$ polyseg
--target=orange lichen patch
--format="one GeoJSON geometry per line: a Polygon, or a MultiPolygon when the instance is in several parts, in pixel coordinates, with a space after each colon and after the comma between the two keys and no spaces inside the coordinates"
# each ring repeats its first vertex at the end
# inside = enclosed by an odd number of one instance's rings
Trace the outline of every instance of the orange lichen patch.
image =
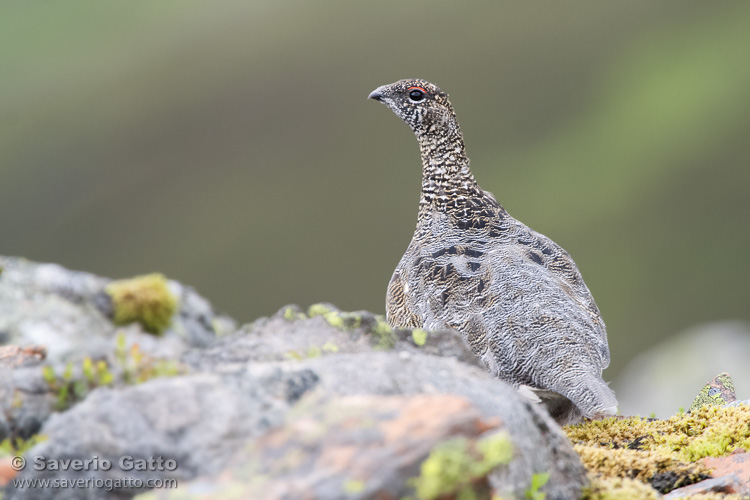
{"type": "Polygon", "coordinates": [[[495,419],[491,422],[484,421],[478,411],[474,409],[469,401],[461,397],[449,395],[418,395],[409,399],[399,413],[397,418],[383,421],[378,427],[387,442],[396,443],[438,435],[453,434],[463,431],[473,435],[477,435],[488,429],[497,427],[500,423],[499,419],[495,419]],[[476,418],[467,418],[467,412],[475,413],[476,418]],[[436,414],[441,414],[442,418],[438,420],[430,417],[436,414]]]}
{"type": "Polygon", "coordinates": [[[0,346],[0,365],[12,367],[24,366],[30,364],[35,364],[44,360],[47,354],[47,350],[45,346],[38,345],[23,347],[11,345],[0,346]]]}
{"type": "Polygon", "coordinates": [[[354,446],[331,446],[333,447],[324,448],[317,459],[316,468],[320,467],[336,471],[344,471],[357,472],[350,470],[351,466],[358,453],[361,453],[361,450],[354,446]]]}
{"type": "Polygon", "coordinates": [[[15,457],[2,457],[0,460],[0,487],[6,486],[19,473],[16,469],[11,466],[11,460],[15,457]]]}
{"type": "Polygon", "coordinates": [[[711,470],[712,477],[718,477],[730,474],[734,474],[742,481],[747,484],[750,484],[750,454],[743,449],[738,449],[732,453],[724,457],[708,457],[701,460],[702,464],[711,470]]]}

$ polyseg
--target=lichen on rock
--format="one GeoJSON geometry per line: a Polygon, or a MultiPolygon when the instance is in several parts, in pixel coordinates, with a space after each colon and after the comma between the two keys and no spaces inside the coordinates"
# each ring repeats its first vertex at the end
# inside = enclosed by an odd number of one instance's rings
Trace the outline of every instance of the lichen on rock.
{"type": "Polygon", "coordinates": [[[422,346],[426,343],[428,332],[420,328],[412,330],[412,338],[414,342],[417,346],[422,346]]]}
{"type": "Polygon", "coordinates": [[[736,394],[734,384],[731,376],[727,372],[722,372],[712,379],[709,383],[705,385],[696,397],[690,407],[689,412],[695,411],[706,405],[712,405],[721,406],[736,401],[736,394]]]}
{"type": "Polygon", "coordinates": [[[507,432],[499,432],[472,443],[465,437],[454,438],[442,442],[435,446],[428,457],[421,463],[419,476],[410,480],[418,499],[429,500],[451,496],[462,498],[480,498],[488,495],[490,489],[485,476],[495,467],[509,463],[513,455],[513,445],[507,432]]]}

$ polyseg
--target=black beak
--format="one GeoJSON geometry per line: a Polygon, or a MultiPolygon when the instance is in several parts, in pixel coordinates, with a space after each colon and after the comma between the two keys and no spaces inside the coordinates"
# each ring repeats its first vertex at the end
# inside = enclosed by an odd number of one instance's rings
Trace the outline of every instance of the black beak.
{"type": "Polygon", "coordinates": [[[383,96],[380,90],[381,89],[376,89],[368,95],[368,99],[373,99],[379,101],[381,101],[383,96]]]}

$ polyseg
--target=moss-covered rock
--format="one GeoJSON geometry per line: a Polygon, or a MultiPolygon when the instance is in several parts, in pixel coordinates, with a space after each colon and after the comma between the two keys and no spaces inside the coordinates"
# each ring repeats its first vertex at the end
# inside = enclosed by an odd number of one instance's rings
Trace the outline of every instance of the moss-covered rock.
{"type": "Polygon", "coordinates": [[[112,282],[106,288],[106,292],[111,298],[113,307],[114,323],[122,325],[137,322],[141,324],[146,331],[158,335],[164,332],[171,323],[174,314],[178,306],[178,300],[170,290],[167,279],[161,274],[156,273],[112,282]]]}
{"type": "Polygon", "coordinates": [[[576,444],[574,448],[589,472],[605,478],[632,478],[649,485],[660,492],[664,493],[681,486],[692,484],[708,477],[708,469],[698,464],[685,463],[673,457],[671,453],[664,449],[639,450],[623,448],[617,449],[608,449],[604,447],[576,444]]]}
{"type": "MultiPolygon", "coordinates": [[[[663,493],[705,479],[711,471],[698,461],[703,457],[727,455],[737,448],[750,449],[750,406],[741,405],[736,407],[703,406],[695,412],[678,414],[666,420],[646,419],[638,417],[622,418],[615,417],[566,427],[565,430],[593,479],[602,478],[609,480],[628,478],[637,480],[663,493]]],[[[607,489],[615,488],[614,482],[609,481],[607,489]]],[[[590,498],[605,498],[597,495],[590,498]]]]}
{"type": "Polygon", "coordinates": [[[306,314],[301,312],[296,306],[288,306],[283,309],[283,318],[292,321],[302,320],[319,316],[324,318],[328,324],[340,330],[347,331],[362,328],[372,336],[375,348],[385,350],[393,349],[399,338],[382,315],[373,314],[368,312],[347,312],[341,311],[331,304],[323,303],[318,303],[310,306],[306,314]]]}
{"type": "Polygon", "coordinates": [[[349,330],[363,327],[380,338],[384,348],[392,348],[396,339],[391,328],[382,315],[378,315],[367,312],[346,312],[338,310],[335,306],[323,303],[312,304],[308,309],[307,315],[295,313],[294,309],[290,306],[285,309],[284,316],[287,319],[304,319],[307,317],[311,318],[321,316],[333,327],[343,330],[349,330]]]}
{"type": "Polygon", "coordinates": [[[630,478],[596,477],[585,490],[582,500],[657,500],[661,497],[653,488],[638,481],[630,478]]]}

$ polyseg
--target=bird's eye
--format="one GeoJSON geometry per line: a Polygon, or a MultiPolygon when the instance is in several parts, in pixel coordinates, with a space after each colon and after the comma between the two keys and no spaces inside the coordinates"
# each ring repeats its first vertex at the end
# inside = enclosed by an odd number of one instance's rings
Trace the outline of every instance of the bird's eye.
{"type": "Polygon", "coordinates": [[[425,94],[425,90],[418,87],[411,87],[409,90],[409,97],[411,101],[418,102],[420,101],[424,98],[425,94]]]}

